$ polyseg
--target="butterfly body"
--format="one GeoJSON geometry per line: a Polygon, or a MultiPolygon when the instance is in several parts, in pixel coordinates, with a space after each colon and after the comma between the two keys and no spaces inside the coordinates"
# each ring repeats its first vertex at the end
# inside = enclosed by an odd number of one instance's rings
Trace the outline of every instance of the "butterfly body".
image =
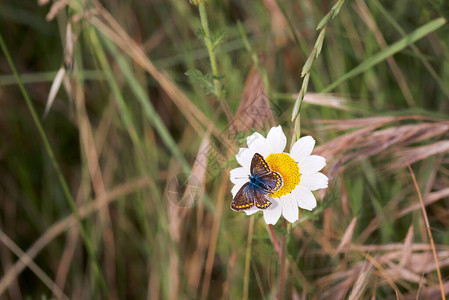
{"type": "Polygon", "coordinates": [[[235,196],[231,204],[231,209],[238,211],[249,209],[255,205],[257,208],[262,209],[268,208],[272,203],[268,200],[266,196],[275,192],[281,188],[283,183],[282,176],[277,172],[272,170],[264,159],[260,154],[257,153],[252,157],[249,179],[240,189],[235,196]]]}

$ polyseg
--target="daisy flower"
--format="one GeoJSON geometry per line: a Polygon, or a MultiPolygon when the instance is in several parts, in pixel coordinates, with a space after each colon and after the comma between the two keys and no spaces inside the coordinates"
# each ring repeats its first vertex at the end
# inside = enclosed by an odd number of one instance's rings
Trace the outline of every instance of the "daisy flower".
{"type": "Polygon", "coordinates": [[[257,153],[261,154],[272,170],[277,172],[282,176],[283,186],[275,192],[267,195],[267,199],[272,203],[268,208],[260,209],[254,206],[249,209],[245,210],[245,214],[250,215],[263,210],[264,219],[267,224],[275,224],[279,219],[282,214],[286,220],[292,223],[298,220],[298,207],[311,211],[316,207],[317,203],[312,191],[328,187],[328,178],[323,174],[319,172],[326,164],[325,158],[317,155],[311,155],[313,149],[316,141],[310,136],[306,136],[299,139],[293,146],[290,153],[283,152],[287,143],[286,137],[283,132],[281,126],[271,128],[266,138],[256,132],[247,138],[247,142],[248,148],[241,148],[239,152],[236,156],[237,161],[241,166],[230,171],[230,179],[234,186],[231,191],[234,198],[244,184],[248,182],[252,158],[257,153]]]}

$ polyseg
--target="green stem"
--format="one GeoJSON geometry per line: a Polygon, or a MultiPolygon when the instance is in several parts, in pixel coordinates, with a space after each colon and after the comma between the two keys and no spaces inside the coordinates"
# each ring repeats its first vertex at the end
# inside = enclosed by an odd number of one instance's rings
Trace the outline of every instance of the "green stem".
{"type": "Polygon", "coordinates": [[[63,192],[74,215],[79,225],[81,235],[87,251],[92,263],[93,269],[100,281],[103,291],[106,291],[104,280],[101,274],[99,266],[95,256],[94,248],[89,239],[85,229],[81,223],[81,219],[74,200],[67,184],[63,176],[52,149],[35,109],[27,92],[19,76],[12,59],[0,32],[0,45],[10,66],[19,86],[19,88],[25,100],[34,122],[42,139],[45,148],[57,175],[57,177],[62,187],[63,192]]]}
{"type": "Polygon", "coordinates": [[[298,115],[294,121],[294,130],[292,138],[291,147],[292,147],[297,140],[301,137],[301,116],[299,113],[298,115]]]}
{"type": "Polygon", "coordinates": [[[227,116],[229,122],[233,119],[229,109],[227,105],[224,101],[222,91],[221,84],[219,80],[219,75],[215,56],[214,49],[210,35],[210,32],[208,23],[206,7],[204,3],[199,3],[199,11],[202,27],[204,34],[204,38],[206,46],[208,50],[211,66],[213,76],[213,80],[216,93],[216,95],[223,109],[227,116]]]}
{"type": "MultiPolygon", "coordinates": [[[[317,30],[321,30],[316,40],[313,48],[301,71],[301,78],[303,78],[302,85],[298,95],[297,99],[293,108],[292,113],[291,121],[293,122],[298,116],[300,112],[302,101],[308,89],[308,84],[311,72],[312,65],[321,52],[324,40],[326,29],[329,23],[339,12],[345,0],[338,0],[332,8],[322,19],[317,26],[317,30]]],[[[296,135],[300,135],[297,132],[296,135]]]]}
{"type": "MultiPolygon", "coordinates": [[[[212,43],[210,36],[210,32],[208,24],[207,13],[206,9],[205,4],[200,4],[199,6],[199,10],[201,22],[204,33],[206,46],[208,50],[209,55],[211,64],[212,72],[214,76],[218,76],[218,71],[216,62],[215,55],[212,43]]],[[[218,79],[214,77],[213,81],[215,86],[216,92],[218,98],[221,99],[222,95],[221,90],[221,85],[218,79]]]]}

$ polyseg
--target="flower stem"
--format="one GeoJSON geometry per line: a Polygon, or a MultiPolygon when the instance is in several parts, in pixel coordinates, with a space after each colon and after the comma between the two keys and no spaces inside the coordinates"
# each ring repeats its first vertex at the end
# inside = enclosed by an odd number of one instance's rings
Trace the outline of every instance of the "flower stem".
{"type": "Polygon", "coordinates": [[[291,229],[291,224],[285,221],[284,221],[282,225],[285,229],[285,233],[282,235],[281,246],[280,266],[279,275],[279,281],[278,300],[282,300],[284,296],[283,296],[286,284],[288,279],[287,274],[288,276],[287,269],[287,261],[288,257],[287,252],[287,237],[290,233],[291,229]]]}
{"type": "Polygon", "coordinates": [[[244,281],[243,291],[243,295],[242,300],[247,300],[248,298],[249,275],[251,258],[251,254],[252,240],[254,225],[254,216],[251,216],[248,230],[247,245],[245,259],[244,281]]]}
{"type": "Polygon", "coordinates": [[[272,238],[273,244],[275,249],[278,254],[279,258],[281,257],[281,249],[278,242],[276,235],[273,228],[273,225],[269,224],[268,226],[271,238],[272,238]]]}
{"type": "Polygon", "coordinates": [[[282,238],[281,244],[282,246],[280,260],[279,281],[278,300],[282,300],[283,298],[283,293],[285,285],[285,273],[286,253],[286,235],[283,235],[282,238]]]}
{"type": "Polygon", "coordinates": [[[219,80],[219,76],[214,50],[214,46],[211,39],[209,27],[208,23],[206,6],[204,2],[198,4],[201,23],[204,34],[204,38],[206,46],[208,50],[211,66],[213,76],[213,80],[216,94],[217,98],[221,105],[229,121],[233,120],[229,109],[227,105],[224,101],[223,97],[221,84],[219,80]]]}

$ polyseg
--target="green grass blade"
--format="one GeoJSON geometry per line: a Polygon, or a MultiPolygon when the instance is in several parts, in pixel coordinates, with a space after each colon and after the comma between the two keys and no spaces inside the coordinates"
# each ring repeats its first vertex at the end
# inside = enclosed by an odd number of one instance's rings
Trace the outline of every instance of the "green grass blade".
{"type": "Polygon", "coordinates": [[[104,43],[108,49],[114,56],[117,63],[131,87],[131,91],[135,94],[137,99],[142,107],[143,111],[147,118],[159,134],[162,140],[172,154],[180,163],[183,171],[187,173],[191,173],[191,169],[184,156],[180,152],[175,142],[152,105],[151,102],[142,86],[140,85],[129,66],[122,55],[120,55],[116,47],[106,38],[102,35],[104,43]]]}
{"type": "Polygon", "coordinates": [[[0,32],[0,45],[11,68],[19,86],[21,92],[26,102],[35,124],[41,137],[48,155],[56,172],[57,176],[69,205],[79,225],[82,238],[89,256],[92,262],[93,269],[98,279],[103,291],[106,292],[106,287],[103,276],[102,276],[99,265],[96,258],[94,249],[85,229],[81,222],[80,216],[75,202],[72,196],[69,188],[60,168],[43,127],[37,115],[37,113],[29,96],[19,76],[12,59],[0,32]]]}
{"type": "MultiPolygon", "coordinates": [[[[420,51],[415,45],[410,45],[413,52],[421,61],[424,66],[435,80],[438,84],[447,97],[449,97],[449,89],[443,79],[439,76],[426,57],[420,51]]],[[[405,32],[398,23],[394,17],[390,14],[388,10],[384,8],[378,0],[373,0],[375,1],[370,2],[384,15],[386,19],[393,27],[397,31],[402,35],[400,36],[405,36],[406,34],[405,32]]]]}
{"type": "Polygon", "coordinates": [[[360,74],[386,59],[391,56],[399,52],[423,37],[435,31],[444,25],[447,21],[443,18],[439,18],[420,27],[400,40],[393,44],[383,51],[380,52],[367,59],[355,68],[348,72],[328,86],[319,92],[325,93],[329,92],[334,89],[339,85],[349,79],[360,74]]]}

